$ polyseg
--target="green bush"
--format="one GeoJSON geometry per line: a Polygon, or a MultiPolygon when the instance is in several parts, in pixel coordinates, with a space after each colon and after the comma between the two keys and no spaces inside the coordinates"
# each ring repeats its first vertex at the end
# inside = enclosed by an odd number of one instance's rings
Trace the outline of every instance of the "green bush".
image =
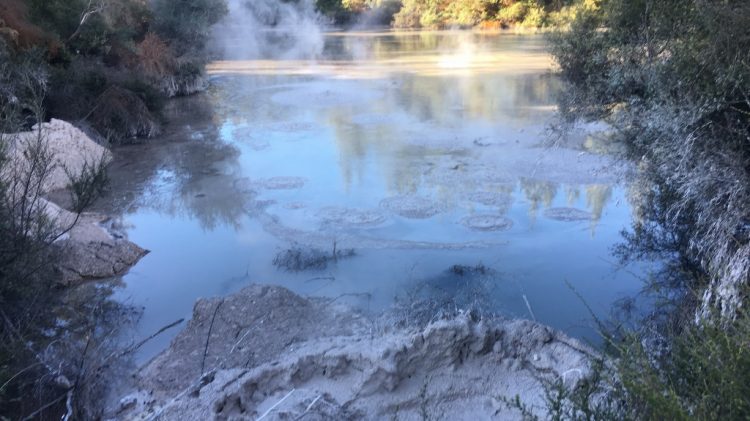
{"type": "Polygon", "coordinates": [[[517,2],[507,6],[501,8],[496,18],[506,25],[509,25],[523,21],[526,15],[528,10],[528,6],[523,2],[517,2]]]}
{"type": "Polygon", "coordinates": [[[447,25],[466,27],[474,26],[494,16],[497,12],[497,0],[463,0],[465,1],[452,2],[448,5],[443,13],[443,19],[447,25]]]}
{"type": "Polygon", "coordinates": [[[416,28],[420,27],[420,18],[423,12],[423,5],[417,0],[404,0],[400,11],[394,15],[393,26],[397,28],[416,28]]]}
{"type": "Polygon", "coordinates": [[[545,25],[546,17],[546,13],[541,7],[533,6],[529,7],[521,23],[522,26],[532,28],[540,28],[545,25]]]}

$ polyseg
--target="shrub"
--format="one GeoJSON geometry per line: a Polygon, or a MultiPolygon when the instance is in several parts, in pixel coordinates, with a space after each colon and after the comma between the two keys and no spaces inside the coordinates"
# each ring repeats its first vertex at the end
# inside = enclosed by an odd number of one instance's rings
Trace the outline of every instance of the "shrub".
{"type": "Polygon", "coordinates": [[[142,41],[136,47],[138,58],[138,65],[146,77],[157,80],[173,72],[176,66],[176,61],[173,53],[169,45],[165,42],[156,34],[152,32],[148,32],[142,41]]]}
{"type": "MultiPolygon", "coordinates": [[[[689,420],[748,419],[750,415],[750,384],[746,380],[750,374],[750,349],[747,344],[750,337],[750,319],[744,312],[729,326],[715,319],[669,332],[668,336],[655,339],[664,346],[656,351],[653,346],[654,339],[642,332],[630,331],[623,334],[616,340],[608,334],[609,351],[607,358],[594,361],[592,373],[572,388],[565,385],[560,378],[553,376],[544,379],[547,418],[558,420],[640,420],[644,419],[663,420],[689,420]]],[[[510,406],[523,411],[528,419],[539,419],[522,401],[505,399],[510,406]]]]}
{"type": "Polygon", "coordinates": [[[420,18],[422,14],[423,6],[416,0],[404,0],[402,7],[399,12],[394,15],[393,26],[397,28],[416,28],[420,27],[420,18]]]}
{"type": "Polygon", "coordinates": [[[521,24],[522,26],[532,28],[540,28],[545,25],[546,15],[542,8],[537,6],[533,6],[528,9],[521,24]]]}
{"type": "Polygon", "coordinates": [[[93,127],[113,143],[126,143],[140,137],[152,137],[159,133],[159,124],[146,105],[143,99],[130,90],[117,86],[111,86],[102,93],[96,101],[90,117],[90,121],[93,127]]]}
{"type": "Polygon", "coordinates": [[[509,25],[521,22],[525,17],[528,11],[528,7],[526,3],[520,2],[516,2],[508,6],[502,7],[497,15],[497,19],[506,25],[509,25]]]}

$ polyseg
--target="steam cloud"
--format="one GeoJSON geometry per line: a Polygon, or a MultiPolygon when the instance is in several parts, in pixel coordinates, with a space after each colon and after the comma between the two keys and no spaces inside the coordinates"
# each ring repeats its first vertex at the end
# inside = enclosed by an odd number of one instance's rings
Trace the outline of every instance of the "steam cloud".
{"type": "Polygon", "coordinates": [[[313,0],[302,0],[288,3],[277,0],[228,0],[229,12],[224,21],[217,25],[214,34],[215,49],[222,54],[221,58],[230,60],[271,59],[314,59],[320,56],[323,50],[324,38],[321,28],[323,21],[314,9],[313,0]]]}

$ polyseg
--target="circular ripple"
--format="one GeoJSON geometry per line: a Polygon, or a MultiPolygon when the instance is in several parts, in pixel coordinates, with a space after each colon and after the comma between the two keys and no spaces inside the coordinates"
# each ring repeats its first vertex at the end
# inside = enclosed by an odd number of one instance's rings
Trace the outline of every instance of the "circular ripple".
{"type": "Polygon", "coordinates": [[[512,202],[512,195],[502,192],[478,191],[470,194],[467,198],[472,202],[473,202],[488,206],[509,207],[512,202]]]}
{"type": "Polygon", "coordinates": [[[295,189],[303,187],[306,181],[303,177],[281,176],[279,177],[274,177],[261,181],[260,183],[263,187],[267,189],[276,190],[295,189]]]}
{"type": "Polygon", "coordinates": [[[376,226],[382,224],[386,221],[386,216],[381,212],[377,210],[359,209],[336,207],[326,207],[319,210],[317,215],[323,222],[328,224],[352,227],[363,227],[376,226]]]}
{"type": "Polygon", "coordinates": [[[513,225],[513,221],[506,217],[495,215],[474,215],[463,218],[460,223],[470,229],[478,231],[497,231],[510,229],[513,225]]]}
{"type": "Polygon", "coordinates": [[[567,222],[582,221],[592,220],[592,214],[586,211],[574,208],[549,208],[544,213],[545,217],[555,220],[567,222]]]}
{"type": "Polygon", "coordinates": [[[426,198],[418,196],[396,196],[383,199],[380,203],[380,207],[406,218],[417,219],[423,219],[431,217],[441,212],[441,207],[435,202],[426,198]]]}

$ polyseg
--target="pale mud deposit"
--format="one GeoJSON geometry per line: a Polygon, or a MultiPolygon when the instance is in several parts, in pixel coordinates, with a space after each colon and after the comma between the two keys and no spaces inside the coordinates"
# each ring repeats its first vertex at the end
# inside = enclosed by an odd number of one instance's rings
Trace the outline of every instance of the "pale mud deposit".
{"type": "Polygon", "coordinates": [[[302,298],[281,287],[253,285],[229,297],[201,300],[195,306],[193,318],[167,349],[135,374],[135,391],[127,393],[111,411],[110,417],[119,419],[206,420],[282,420],[305,419],[331,420],[428,419],[522,419],[521,414],[505,405],[504,400],[517,396],[535,412],[542,414],[543,390],[540,377],[562,378],[569,387],[589,371],[589,350],[581,344],[549,328],[530,321],[483,318],[463,313],[435,321],[424,327],[384,327],[328,300],[302,298]]]}
{"type": "Polygon", "coordinates": [[[381,200],[380,207],[405,218],[414,219],[424,219],[429,218],[442,212],[442,207],[436,202],[424,197],[412,195],[406,195],[402,196],[394,196],[381,200]]]}
{"type": "Polygon", "coordinates": [[[317,216],[323,224],[334,227],[357,228],[375,227],[384,224],[387,220],[386,216],[381,212],[377,210],[336,207],[324,207],[317,212],[317,216]]]}
{"type": "MultiPolygon", "coordinates": [[[[106,278],[122,274],[148,252],[127,240],[124,231],[108,217],[93,213],[85,213],[76,218],[75,214],[49,199],[50,195],[60,198],[69,196],[68,188],[72,177],[80,177],[84,170],[92,170],[102,163],[108,163],[111,159],[110,151],[95,142],[73,125],[64,121],[54,119],[49,122],[34,126],[32,131],[3,136],[11,140],[9,154],[15,165],[10,169],[18,174],[26,173],[30,164],[27,160],[29,155],[28,150],[40,143],[52,159],[52,170],[44,180],[41,193],[44,197],[37,203],[64,234],[54,244],[61,252],[62,257],[56,268],[61,283],[68,284],[85,280],[106,278]]],[[[13,174],[2,174],[3,179],[13,174]]]]}
{"type": "Polygon", "coordinates": [[[513,221],[507,217],[496,215],[480,214],[466,217],[461,220],[461,224],[472,230],[479,231],[498,231],[511,229],[513,225],[513,221]]]}
{"type": "Polygon", "coordinates": [[[234,181],[234,186],[239,192],[250,193],[256,190],[260,190],[264,189],[271,190],[290,190],[302,188],[306,184],[307,180],[303,177],[287,176],[280,176],[264,179],[252,180],[248,178],[241,178],[234,181]]]}
{"type": "Polygon", "coordinates": [[[551,208],[546,210],[545,210],[544,214],[547,218],[559,221],[568,222],[584,221],[588,221],[592,219],[592,214],[589,212],[584,210],[573,208],[551,208]]]}

